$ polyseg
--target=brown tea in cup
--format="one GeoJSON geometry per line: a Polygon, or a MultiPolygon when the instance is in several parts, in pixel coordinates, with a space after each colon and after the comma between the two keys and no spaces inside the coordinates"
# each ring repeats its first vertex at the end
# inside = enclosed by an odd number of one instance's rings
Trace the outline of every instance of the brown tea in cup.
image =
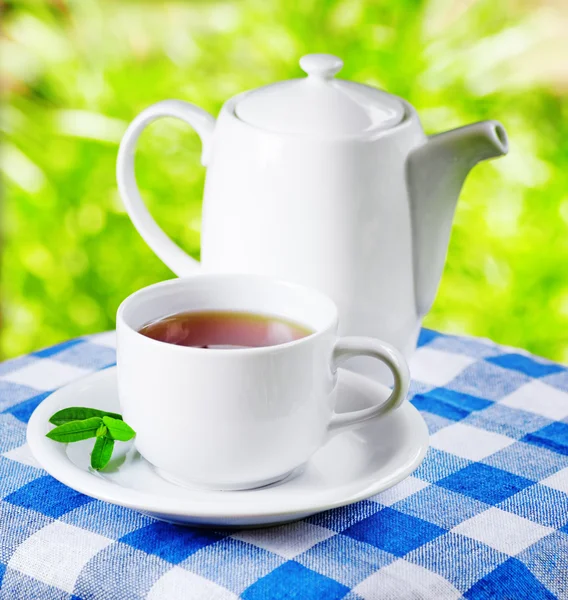
{"type": "Polygon", "coordinates": [[[148,324],[138,330],[141,334],[156,340],[176,345],[215,349],[232,349],[273,346],[293,341],[310,335],[314,332],[303,325],[279,317],[236,311],[194,311],[174,314],[148,324]]]}

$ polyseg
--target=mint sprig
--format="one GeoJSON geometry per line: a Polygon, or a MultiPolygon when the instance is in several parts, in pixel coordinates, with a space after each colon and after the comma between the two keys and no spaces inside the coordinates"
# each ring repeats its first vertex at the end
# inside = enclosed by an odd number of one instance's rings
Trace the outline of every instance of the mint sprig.
{"type": "Polygon", "coordinates": [[[136,435],[135,431],[127,424],[123,420],[120,414],[83,407],[69,407],[55,413],[48,421],[57,426],[45,435],[49,438],[60,443],[70,443],[96,437],[91,456],[91,467],[96,470],[103,469],[109,462],[113,452],[115,440],[122,441],[129,441],[136,435]]]}

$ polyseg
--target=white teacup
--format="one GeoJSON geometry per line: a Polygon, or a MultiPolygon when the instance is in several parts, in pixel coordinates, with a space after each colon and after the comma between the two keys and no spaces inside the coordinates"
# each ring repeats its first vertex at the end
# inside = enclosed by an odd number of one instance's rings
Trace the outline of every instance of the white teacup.
{"type": "Polygon", "coordinates": [[[408,367],[400,353],[389,345],[372,338],[358,337],[337,338],[338,312],[334,302],[320,292],[298,285],[252,275],[225,275],[199,274],[188,278],[171,280],[141,289],[124,300],[117,313],[119,397],[124,418],[136,431],[135,443],[138,450],[164,477],[176,483],[223,490],[255,488],[280,480],[302,465],[335,432],[360,425],[368,420],[381,417],[399,407],[406,397],[409,383],[408,367]],[[305,325],[315,333],[294,341],[268,347],[212,350],[174,345],[146,337],[138,331],[148,323],[179,312],[225,310],[270,315],[305,325]],[[345,358],[362,355],[373,357],[386,364],[394,376],[394,388],[387,401],[377,406],[346,413],[335,413],[337,366],[345,358]]]}

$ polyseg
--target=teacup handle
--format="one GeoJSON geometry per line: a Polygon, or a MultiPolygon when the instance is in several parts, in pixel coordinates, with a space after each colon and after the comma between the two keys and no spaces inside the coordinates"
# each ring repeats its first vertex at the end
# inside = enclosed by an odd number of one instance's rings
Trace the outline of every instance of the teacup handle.
{"type": "Polygon", "coordinates": [[[375,358],[387,365],[394,377],[394,386],[392,392],[386,401],[379,405],[345,413],[334,413],[329,425],[329,431],[334,432],[340,429],[351,428],[372,419],[386,415],[399,407],[406,398],[410,382],[410,375],[407,363],[402,354],[391,345],[373,338],[361,337],[344,337],[339,339],[335,346],[333,358],[336,365],[351,357],[364,356],[375,358]]]}
{"type": "Polygon", "coordinates": [[[202,142],[202,165],[207,164],[215,123],[215,119],[206,111],[190,103],[173,99],[159,102],[144,110],[132,121],[122,139],[119,150],[116,169],[118,188],[125,207],[134,225],[144,240],[159,258],[178,276],[185,276],[195,272],[199,268],[199,264],[170,239],[154,220],[142,200],[136,181],[134,167],[135,148],[139,137],[146,126],[160,117],[175,117],[187,123],[198,133],[202,142]]]}

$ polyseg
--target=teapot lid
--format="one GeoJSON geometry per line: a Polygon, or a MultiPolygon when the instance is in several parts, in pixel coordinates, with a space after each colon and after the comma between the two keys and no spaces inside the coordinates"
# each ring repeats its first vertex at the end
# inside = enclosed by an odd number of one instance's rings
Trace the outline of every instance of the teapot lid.
{"type": "Polygon", "coordinates": [[[254,126],[277,133],[333,135],[351,135],[390,128],[400,123],[404,115],[404,105],[400,99],[376,88],[348,81],[333,79],[342,67],[344,62],[339,58],[328,54],[310,54],[300,58],[300,66],[308,76],[302,79],[288,80],[263,87],[245,94],[236,106],[235,111],[238,118],[254,126]]]}

